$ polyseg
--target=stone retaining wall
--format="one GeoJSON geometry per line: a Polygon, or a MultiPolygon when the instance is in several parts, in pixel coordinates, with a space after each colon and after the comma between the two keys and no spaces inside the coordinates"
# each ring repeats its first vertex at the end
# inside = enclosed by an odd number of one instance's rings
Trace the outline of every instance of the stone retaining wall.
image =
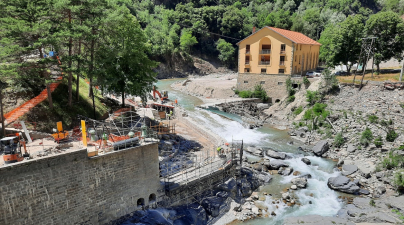
{"type": "Polygon", "coordinates": [[[142,202],[145,206],[149,204],[149,196],[153,200],[160,185],[159,180],[158,143],[151,143],[105,154],[105,155],[88,158],[86,149],[25,161],[5,166],[0,168],[0,224],[101,224],[105,224],[139,209],[138,202],[142,202]]]}

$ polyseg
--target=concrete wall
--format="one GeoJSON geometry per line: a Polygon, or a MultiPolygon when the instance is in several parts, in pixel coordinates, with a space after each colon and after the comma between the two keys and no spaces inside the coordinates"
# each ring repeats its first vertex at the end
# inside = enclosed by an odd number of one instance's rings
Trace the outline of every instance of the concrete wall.
{"type": "Polygon", "coordinates": [[[25,161],[0,168],[0,224],[89,224],[104,224],[130,213],[138,209],[137,202],[139,198],[144,198],[145,205],[149,204],[149,195],[158,193],[159,185],[158,143],[153,143],[113,152],[97,157],[88,158],[86,149],[52,156],[25,161]]]}
{"type": "Polygon", "coordinates": [[[268,28],[263,28],[240,42],[239,44],[238,65],[238,73],[245,73],[245,69],[249,68],[251,73],[260,74],[262,69],[266,69],[266,74],[279,74],[279,69],[284,69],[284,74],[302,74],[302,68],[304,73],[309,70],[315,69],[318,65],[318,58],[320,46],[319,45],[297,44],[274,31],[268,28]],[[262,46],[263,45],[271,45],[271,50],[270,54],[261,54],[262,46]],[[263,56],[270,59],[270,64],[266,65],[260,65],[260,61],[263,56]],[[280,65],[280,56],[285,56],[285,61],[284,65],[280,65]],[[286,44],[285,52],[281,54],[281,45],[286,44]],[[250,44],[250,52],[246,53],[246,46],[250,44]],[[246,64],[246,56],[249,56],[248,64],[246,64]]]}
{"type": "MultiPolygon", "coordinates": [[[[280,100],[286,96],[287,96],[286,85],[286,81],[289,76],[287,75],[267,75],[259,74],[243,73],[239,73],[237,81],[237,90],[241,91],[244,90],[249,90],[253,91],[255,86],[260,84],[266,90],[267,94],[270,98],[270,103],[274,103],[278,99],[280,100]]],[[[292,78],[292,83],[298,83],[298,82],[302,83],[302,78],[292,78]]]]}

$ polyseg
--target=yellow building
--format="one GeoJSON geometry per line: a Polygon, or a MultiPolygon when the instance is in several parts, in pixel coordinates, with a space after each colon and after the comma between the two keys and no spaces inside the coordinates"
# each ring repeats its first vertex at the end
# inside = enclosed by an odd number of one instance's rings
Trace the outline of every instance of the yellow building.
{"type": "MultiPolygon", "coordinates": [[[[285,81],[289,75],[304,75],[307,71],[314,70],[318,65],[319,52],[321,44],[310,38],[300,33],[292,31],[266,26],[237,43],[239,47],[238,62],[238,79],[237,90],[252,90],[256,84],[260,84],[266,89],[268,96],[276,101],[278,101],[286,95],[285,81]]],[[[302,78],[293,78],[297,80],[302,78]]]]}
{"type": "Polygon", "coordinates": [[[302,72],[315,69],[317,67],[318,63],[319,52],[321,44],[300,33],[292,31],[276,28],[266,26],[258,31],[249,36],[238,43],[239,49],[239,73],[279,74],[302,74],[302,72]]]}

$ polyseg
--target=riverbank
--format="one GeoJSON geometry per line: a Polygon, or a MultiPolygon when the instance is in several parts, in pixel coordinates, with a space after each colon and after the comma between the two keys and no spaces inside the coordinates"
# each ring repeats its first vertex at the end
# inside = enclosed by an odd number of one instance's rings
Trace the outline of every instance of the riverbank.
{"type": "MultiPolygon", "coordinates": [[[[324,94],[322,102],[327,104],[327,108],[331,113],[325,124],[330,124],[314,131],[305,126],[304,113],[312,108],[306,100],[306,91],[317,91],[322,88],[322,80],[312,82],[308,89],[297,90],[296,99],[293,103],[287,103],[285,98],[265,111],[271,118],[266,120],[269,124],[293,129],[290,133],[293,137],[307,144],[315,144],[322,140],[326,142],[328,146],[320,156],[338,161],[338,170],[343,172],[342,177],[348,177],[349,181],[353,181],[350,191],[361,191],[362,195],[367,197],[354,199],[364,199],[368,204],[354,204],[349,204],[339,211],[338,216],[348,215],[347,207],[353,209],[369,210],[369,202],[373,199],[380,201],[391,198],[397,198],[394,182],[397,171],[393,169],[385,169],[381,166],[381,162],[388,157],[390,150],[398,148],[404,141],[402,133],[404,121],[399,115],[402,109],[401,104],[404,100],[400,90],[386,90],[381,83],[369,84],[360,91],[350,86],[340,86],[339,92],[324,94]],[[374,137],[371,143],[365,146],[360,143],[361,135],[368,128],[374,137]],[[392,127],[398,135],[393,142],[385,141],[386,133],[392,127]],[[373,140],[378,136],[382,137],[383,143],[381,147],[374,146],[373,140]],[[341,132],[344,143],[338,146],[334,143],[336,137],[341,132]],[[294,113],[299,106],[303,110],[299,113],[294,113]],[[371,122],[372,118],[378,122],[371,122]]],[[[355,222],[388,222],[399,221],[397,214],[401,214],[404,206],[399,204],[398,213],[394,213],[390,209],[385,216],[379,218],[372,215],[367,216],[362,213],[349,215],[345,218],[355,222]]],[[[314,153],[312,148],[301,148],[310,153],[314,153]]],[[[331,184],[333,188],[343,192],[341,188],[331,184]]],[[[385,204],[377,207],[382,211],[385,204]]],[[[398,155],[403,155],[402,151],[398,150],[398,155]]],[[[235,212],[228,212],[228,216],[235,212]]],[[[336,173],[334,177],[341,176],[336,173]]],[[[330,186],[330,181],[326,182],[330,186]]],[[[370,208],[375,212],[375,208],[370,208]]],[[[324,145],[319,148],[323,149],[324,145]]]]}

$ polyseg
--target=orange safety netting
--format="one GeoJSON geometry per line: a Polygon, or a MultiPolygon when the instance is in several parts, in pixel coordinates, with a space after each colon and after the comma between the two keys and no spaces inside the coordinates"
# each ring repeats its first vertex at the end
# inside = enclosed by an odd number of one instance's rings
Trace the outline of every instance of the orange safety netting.
{"type": "MultiPolygon", "coordinates": [[[[48,95],[46,87],[39,95],[29,100],[21,105],[8,113],[4,115],[6,125],[7,125],[15,121],[30,110],[43,101],[48,98],[48,95]]],[[[50,86],[50,91],[52,92],[57,88],[60,83],[58,82],[56,83],[51,83],[50,86]]],[[[61,77],[60,77],[56,80],[60,80],[63,78],[61,77]]]]}

